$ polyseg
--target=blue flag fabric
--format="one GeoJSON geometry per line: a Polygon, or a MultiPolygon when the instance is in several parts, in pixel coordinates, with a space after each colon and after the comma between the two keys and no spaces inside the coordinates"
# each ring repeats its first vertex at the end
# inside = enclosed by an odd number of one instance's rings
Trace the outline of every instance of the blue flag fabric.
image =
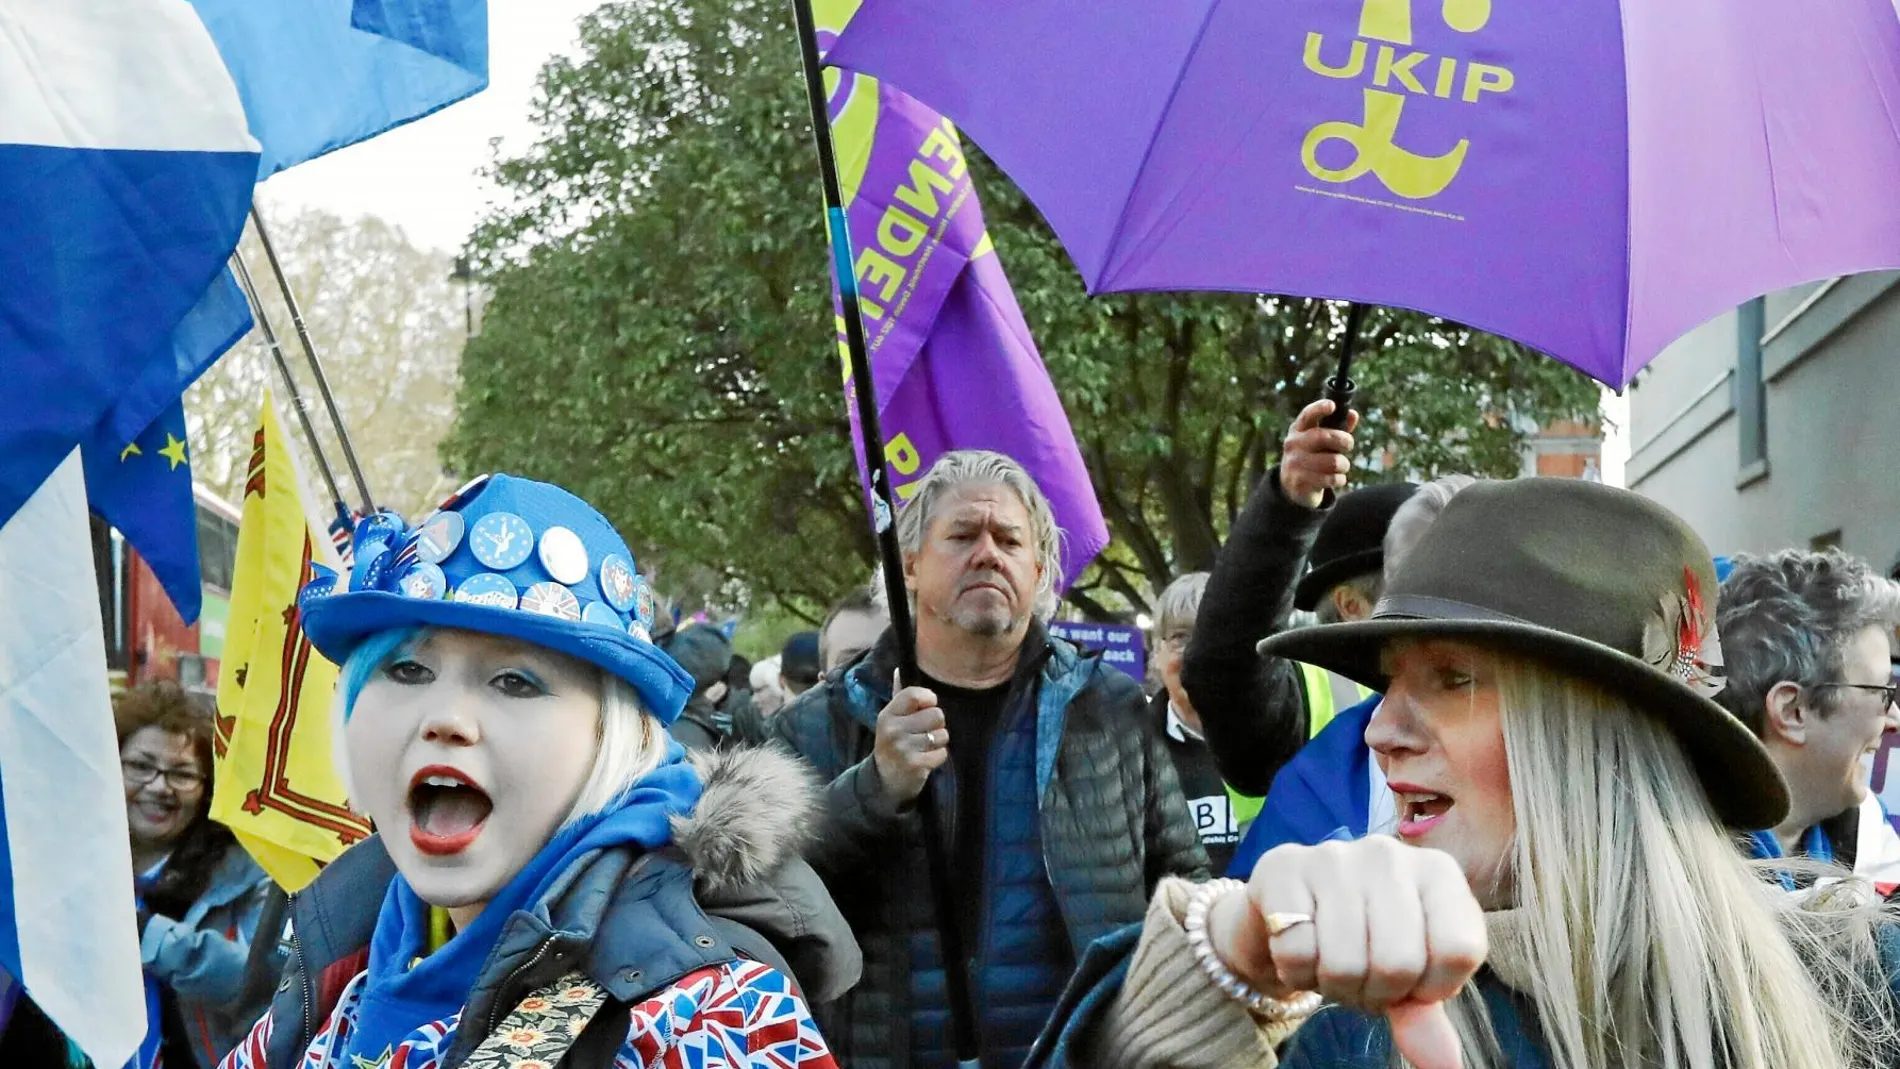
{"type": "Polygon", "coordinates": [[[82,448],[90,508],[122,533],[149,565],[185,622],[194,623],[202,606],[195,505],[182,404],[174,400],[172,407],[133,442],[122,444],[110,436],[82,448]]]}
{"type": "Polygon", "coordinates": [[[123,393],[110,414],[108,423],[94,435],[93,441],[122,446],[136,438],[177,403],[184,390],[252,329],[253,320],[249,304],[228,267],[220,273],[170,336],[159,355],[143,364],[142,378],[123,393]]]}
{"type": "Polygon", "coordinates": [[[361,30],[387,37],[471,71],[486,71],[486,0],[355,0],[352,11],[352,25],[361,30]]]}
{"type": "Polygon", "coordinates": [[[479,91],[488,84],[486,0],[389,0],[376,6],[389,10],[368,23],[392,28],[391,36],[353,26],[353,0],[192,0],[236,81],[253,133],[264,147],[256,175],[259,181],[284,169],[426,115],[479,91]],[[430,49],[417,48],[410,38],[421,38],[430,49]]]}

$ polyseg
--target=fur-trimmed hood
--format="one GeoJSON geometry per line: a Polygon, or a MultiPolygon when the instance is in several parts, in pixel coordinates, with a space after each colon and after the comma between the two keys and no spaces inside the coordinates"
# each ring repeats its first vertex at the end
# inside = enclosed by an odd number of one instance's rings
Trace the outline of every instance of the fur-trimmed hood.
{"type": "Polygon", "coordinates": [[[717,751],[693,751],[688,759],[705,786],[693,812],[671,818],[675,842],[694,870],[696,886],[705,894],[763,882],[803,852],[819,815],[820,785],[809,764],[771,748],[736,748],[717,751]]]}

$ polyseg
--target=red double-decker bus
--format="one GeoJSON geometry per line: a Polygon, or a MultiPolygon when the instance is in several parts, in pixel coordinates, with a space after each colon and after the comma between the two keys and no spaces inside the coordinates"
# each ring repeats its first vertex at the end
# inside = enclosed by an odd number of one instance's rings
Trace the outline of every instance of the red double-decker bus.
{"type": "Polygon", "coordinates": [[[152,679],[172,679],[191,691],[214,692],[225,636],[240,517],[237,510],[204,487],[194,484],[203,603],[198,623],[186,625],[147,563],[118,532],[94,515],[90,526],[109,668],[114,690],[152,679]]]}

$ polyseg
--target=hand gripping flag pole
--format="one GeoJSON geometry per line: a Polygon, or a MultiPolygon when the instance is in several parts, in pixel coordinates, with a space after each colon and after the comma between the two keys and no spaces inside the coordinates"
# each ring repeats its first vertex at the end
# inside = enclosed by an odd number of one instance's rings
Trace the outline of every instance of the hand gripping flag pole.
{"type": "Polygon", "coordinates": [[[338,439],[339,444],[362,502],[365,516],[375,511],[376,507],[304,320],[298,303],[285,275],[261,213],[253,203],[251,218],[285,302],[338,439]]]}
{"type": "MultiPolygon", "coordinates": [[[[915,649],[915,636],[894,524],[896,505],[885,461],[876,389],[870,366],[846,216],[838,174],[814,16],[809,0],[793,0],[827,215],[827,225],[845,326],[853,391],[858,414],[859,445],[871,486],[870,504],[893,633],[899,654],[899,683],[906,687],[920,680],[915,649]]],[[[950,885],[949,865],[935,793],[928,784],[917,799],[945,977],[953,1045],[959,1067],[980,1067],[979,1041],[965,950],[950,885]]]]}

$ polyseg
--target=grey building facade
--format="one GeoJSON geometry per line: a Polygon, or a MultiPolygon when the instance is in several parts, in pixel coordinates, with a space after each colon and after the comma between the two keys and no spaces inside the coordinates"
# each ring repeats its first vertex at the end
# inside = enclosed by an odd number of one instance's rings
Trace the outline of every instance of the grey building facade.
{"type": "Polygon", "coordinates": [[[1708,322],[1674,344],[1651,364],[1630,389],[1628,485],[1685,517],[1717,554],[1836,545],[1887,570],[1900,552],[1900,272],[1845,277],[1772,294],[1708,322]]]}

